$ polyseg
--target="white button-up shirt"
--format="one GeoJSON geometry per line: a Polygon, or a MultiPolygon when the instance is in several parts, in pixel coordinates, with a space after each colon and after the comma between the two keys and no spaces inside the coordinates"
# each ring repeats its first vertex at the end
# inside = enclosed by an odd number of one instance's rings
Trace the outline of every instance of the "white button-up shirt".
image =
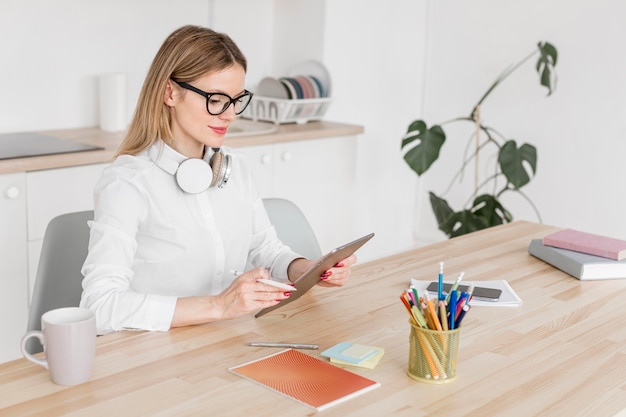
{"type": "Polygon", "coordinates": [[[82,270],[84,277],[81,305],[95,312],[99,334],[126,329],[169,330],[178,296],[217,295],[234,280],[231,270],[244,271],[247,265],[270,267],[272,278],[287,281],[287,268],[291,261],[300,257],[279,241],[268,217],[244,157],[230,149],[222,150],[232,156],[232,168],[229,181],[223,189],[212,187],[198,194],[189,194],[180,189],[171,171],[187,158],[160,141],[149,149],[135,156],[125,155],[119,157],[106,169],[95,190],[95,215],[90,234],[89,252],[82,270]]]}

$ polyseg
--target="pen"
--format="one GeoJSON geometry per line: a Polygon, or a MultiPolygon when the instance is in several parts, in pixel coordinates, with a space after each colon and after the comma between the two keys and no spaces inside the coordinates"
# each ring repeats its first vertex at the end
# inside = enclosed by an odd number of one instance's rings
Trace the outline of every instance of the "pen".
{"type": "Polygon", "coordinates": [[[233,269],[233,270],[228,271],[233,275],[238,276],[243,274],[243,272],[236,270],[233,269]]]}
{"type": "Polygon", "coordinates": [[[440,261],[439,265],[438,284],[438,297],[437,301],[442,300],[444,299],[443,292],[443,269],[444,263],[440,261]]]}
{"type": "Polygon", "coordinates": [[[451,290],[453,291],[450,291],[451,296],[449,306],[449,329],[454,331],[455,327],[455,317],[457,302],[457,291],[455,290],[451,290]]]}
{"type": "Polygon", "coordinates": [[[462,321],[466,313],[470,310],[471,306],[469,305],[465,305],[462,310],[455,324],[457,328],[460,327],[462,321]]]}
{"type": "Polygon", "coordinates": [[[315,350],[319,348],[317,344],[293,343],[284,343],[262,342],[249,342],[245,344],[253,347],[270,347],[283,348],[306,349],[315,350]]]}

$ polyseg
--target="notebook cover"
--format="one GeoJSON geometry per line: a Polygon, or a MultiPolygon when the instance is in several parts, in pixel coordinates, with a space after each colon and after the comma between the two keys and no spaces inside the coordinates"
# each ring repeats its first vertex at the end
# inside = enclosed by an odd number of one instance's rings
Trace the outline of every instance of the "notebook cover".
{"type": "Polygon", "coordinates": [[[626,278],[626,260],[619,261],[570,250],[544,245],[541,239],[533,239],[530,244],[528,250],[530,254],[559,269],[581,280],[614,279],[626,278]]]}
{"type": "Polygon", "coordinates": [[[327,408],[378,387],[379,383],[296,350],[288,349],[260,359],[237,366],[229,368],[231,372],[250,380],[320,411],[327,408]]]}
{"type": "Polygon", "coordinates": [[[570,229],[564,229],[543,237],[543,244],[546,245],[580,252],[616,260],[621,260],[626,258],[626,241],[570,229]]]}

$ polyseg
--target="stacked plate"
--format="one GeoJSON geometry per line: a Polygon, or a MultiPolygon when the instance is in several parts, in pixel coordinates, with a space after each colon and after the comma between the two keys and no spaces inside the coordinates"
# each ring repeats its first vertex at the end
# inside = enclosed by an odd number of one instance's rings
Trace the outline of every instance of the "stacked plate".
{"type": "Polygon", "coordinates": [[[316,61],[305,61],[291,69],[289,76],[279,77],[281,78],[266,77],[261,80],[257,88],[256,94],[265,97],[272,97],[282,99],[309,99],[326,98],[330,96],[330,77],[325,67],[320,63],[316,61]]]}
{"type": "Polygon", "coordinates": [[[303,62],[293,67],[287,76],[281,77],[264,77],[257,87],[251,104],[241,116],[255,120],[270,121],[277,124],[284,123],[304,123],[314,120],[320,120],[330,104],[330,94],[331,86],[329,74],[323,64],[313,60],[303,62]]]}

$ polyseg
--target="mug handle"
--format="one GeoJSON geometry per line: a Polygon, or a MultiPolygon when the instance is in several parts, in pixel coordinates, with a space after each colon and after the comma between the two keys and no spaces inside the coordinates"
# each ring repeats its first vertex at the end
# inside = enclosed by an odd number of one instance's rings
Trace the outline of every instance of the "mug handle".
{"type": "Polygon", "coordinates": [[[35,357],[26,350],[26,346],[27,340],[33,337],[37,337],[42,345],[44,344],[44,340],[43,333],[37,330],[27,332],[22,338],[21,343],[21,350],[24,357],[30,361],[34,363],[42,366],[48,370],[48,363],[46,359],[42,359],[35,357]]]}

